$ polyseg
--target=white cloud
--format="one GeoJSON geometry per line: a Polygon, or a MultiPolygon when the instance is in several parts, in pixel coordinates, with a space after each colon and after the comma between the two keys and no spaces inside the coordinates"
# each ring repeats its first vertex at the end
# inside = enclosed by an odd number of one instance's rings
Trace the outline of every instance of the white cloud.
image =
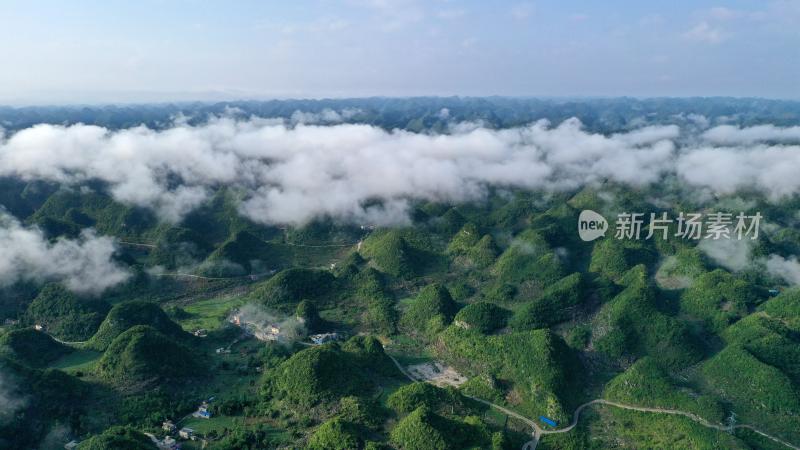
{"type": "Polygon", "coordinates": [[[752,241],[748,240],[728,239],[702,239],[698,244],[698,248],[713,260],[713,261],[721,266],[733,271],[740,271],[747,267],[751,261],[750,257],[752,241]]]}
{"type": "Polygon", "coordinates": [[[512,16],[513,17],[518,20],[524,20],[528,18],[533,14],[534,10],[534,6],[532,2],[522,2],[524,3],[519,3],[513,6],[510,11],[512,16]]]}
{"type": "Polygon", "coordinates": [[[609,137],[584,131],[579,120],[571,119],[553,127],[546,120],[515,129],[493,130],[476,125],[452,127],[449,135],[428,135],[397,130],[389,132],[367,125],[308,126],[302,122],[335,120],[339,114],[332,111],[318,115],[295,115],[296,127],[272,120],[219,118],[196,128],[180,122],[170,129],[158,131],[140,127],[117,131],[86,125],[62,126],[40,125],[18,132],[0,144],[0,175],[16,175],[26,179],[44,179],[77,184],[93,178],[108,182],[112,195],[121,202],[152,208],[168,220],[176,220],[203,201],[214,186],[230,185],[242,188],[247,193],[241,212],[257,221],[269,223],[302,223],[322,214],[349,220],[398,220],[411,198],[460,201],[482,198],[487,185],[561,189],[610,179],[639,185],[657,181],[674,155],[674,144],[669,140],[679,134],[676,126],[652,127],[609,137]],[[377,198],[384,203],[368,210],[363,204],[377,198]]]}
{"type": "Polygon", "coordinates": [[[765,193],[775,200],[800,192],[800,177],[795,176],[800,169],[800,146],[776,146],[758,145],[749,147],[704,147],[693,149],[682,154],[676,164],[677,173],[691,185],[710,188],[719,193],[733,193],[740,189],[754,188],[765,193]]]}
{"type": "Polygon", "coordinates": [[[0,285],[8,285],[21,280],[44,281],[51,280],[63,282],[66,287],[75,292],[86,294],[97,294],[108,288],[124,281],[129,277],[129,273],[115,263],[111,258],[116,248],[111,238],[97,236],[93,230],[85,230],[77,240],[59,239],[54,242],[48,242],[42,232],[36,228],[24,228],[15,218],[0,213],[0,285]]]}
{"type": "Polygon", "coordinates": [[[9,419],[10,419],[17,410],[25,406],[26,400],[17,393],[17,386],[12,377],[5,373],[2,366],[0,366],[0,425],[2,425],[9,419]]]}
{"type": "Polygon", "coordinates": [[[795,255],[788,258],[784,258],[778,255],[772,254],[765,262],[767,271],[773,275],[781,278],[793,285],[800,285],[800,263],[795,255]]]}
{"type": "Polygon", "coordinates": [[[718,44],[726,40],[729,36],[720,28],[712,25],[705,21],[702,21],[692,28],[682,34],[685,39],[710,44],[718,44]]]}
{"type": "Polygon", "coordinates": [[[708,12],[709,17],[715,20],[723,21],[727,21],[737,19],[746,15],[741,11],[725,7],[712,7],[708,12]]]}
{"type": "Polygon", "coordinates": [[[790,143],[800,143],[800,126],[784,127],[786,128],[777,127],[771,124],[745,127],[744,128],[730,125],[721,125],[713,128],[705,132],[702,136],[705,140],[718,145],[743,145],[769,141],[773,142],[790,143]]]}
{"type": "Polygon", "coordinates": [[[290,121],[295,124],[336,124],[341,123],[350,119],[361,112],[361,109],[351,108],[346,108],[340,111],[336,111],[329,108],[326,108],[317,113],[311,112],[295,111],[291,116],[290,121]]]}
{"type": "MultiPolygon", "coordinates": [[[[424,199],[460,202],[483,198],[489,185],[535,189],[560,190],[609,181],[641,186],[660,181],[664,175],[675,175],[687,184],[710,192],[733,193],[740,189],[757,189],[776,199],[800,192],[800,146],[779,144],[797,134],[796,128],[756,127],[743,129],[723,126],[710,129],[699,139],[686,140],[677,125],[647,126],[608,136],[587,132],[576,118],[554,125],[544,120],[514,129],[489,129],[479,123],[452,123],[447,134],[414,133],[400,130],[388,131],[370,125],[338,124],[356,112],[325,110],[319,113],[296,112],[291,120],[218,118],[198,127],[179,120],[171,128],[159,131],[142,127],[113,131],[90,125],[59,126],[38,125],[0,139],[0,174],[78,185],[90,179],[104,180],[117,201],[154,209],[166,220],[179,221],[182,216],[205,201],[214,188],[224,185],[236,187],[244,194],[240,212],[258,222],[299,224],[323,215],[356,222],[405,223],[410,199],[424,199]],[[766,138],[771,144],[752,144],[766,138]]],[[[708,124],[704,117],[687,116],[681,120],[690,131],[708,124]]],[[[439,117],[450,117],[441,110],[439,117]]]]}

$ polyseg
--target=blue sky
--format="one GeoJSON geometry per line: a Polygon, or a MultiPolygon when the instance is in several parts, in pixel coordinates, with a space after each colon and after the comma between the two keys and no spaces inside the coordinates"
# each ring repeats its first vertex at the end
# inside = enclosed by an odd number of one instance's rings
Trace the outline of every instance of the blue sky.
{"type": "Polygon", "coordinates": [[[158,0],[120,1],[10,1],[0,2],[0,103],[83,103],[256,98],[437,95],[594,96],[703,96],[718,95],[800,99],[800,0],[643,2],[630,0],[498,2],[443,0],[375,0],[241,1],[158,0]]]}

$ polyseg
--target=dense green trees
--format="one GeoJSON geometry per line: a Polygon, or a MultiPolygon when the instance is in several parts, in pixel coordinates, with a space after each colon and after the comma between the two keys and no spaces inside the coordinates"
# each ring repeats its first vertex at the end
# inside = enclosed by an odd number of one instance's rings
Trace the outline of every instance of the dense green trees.
{"type": "Polygon", "coordinates": [[[211,276],[234,276],[252,273],[261,273],[290,265],[291,260],[291,252],[284,246],[267,242],[247,231],[238,231],[214,250],[203,263],[200,271],[211,276]]]}
{"type": "Polygon", "coordinates": [[[97,300],[79,298],[62,286],[57,284],[47,284],[28,307],[24,317],[25,322],[30,325],[39,324],[45,326],[48,332],[63,340],[70,341],[84,341],[93,335],[100,325],[109,309],[108,303],[97,300]]]}
{"type": "Polygon", "coordinates": [[[453,237],[447,247],[447,252],[453,255],[464,257],[472,264],[478,268],[485,268],[491,265],[495,260],[499,252],[496,244],[491,235],[485,235],[481,236],[478,227],[472,223],[467,223],[453,237]]]}
{"type": "Polygon", "coordinates": [[[356,426],[338,417],[334,417],[321,425],[314,433],[309,440],[307,448],[311,450],[351,450],[361,448],[363,442],[359,436],[358,430],[356,426]]]}
{"type": "Polygon", "coordinates": [[[301,350],[279,365],[269,379],[279,397],[286,399],[291,404],[305,409],[321,403],[329,403],[342,397],[353,395],[360,396],[368,394],[374,387],[375,375],[391,376],[396,375],[396,371],[377,340],[369,337],[356,336],[341,344],[332,343],[301,350]]]}
{"type": "Polygon", "coordinates": [[[505,326],[509,313],[508,311],[492,303],[484,302],[476,302],[466,306],[459,311],[454,318],[455,324],[466,328],[473,328],[478,330],[483,333],[490,333],[505,326]]]}
{"type": "Polygon", "coordinates": [[[355,297],[363,309],[361,320],[365,327],[377,333],[388,334],[395,332],[398,320],[393,298],[387,286],[386,276],[374,268],[366,267],[351,274],[344,284],[345,295],[355,297]]]}
{"type": "Polygon", "coordinates": [[[131,387],[140,383],[156,381],[167,382],[182,378],[203,376],[203,365],[202,358],[192,354],[190,349],[152,327],[144,325],[137,325],[126,330],[113,339],[102,357],[97,363],[95,371],[98,376],[112,383],[122,386],[131,387]]]}
{"type": "Polygon", "coordinates": [[[361,253],[366,257],[372,260],[382,271],[395,277],[404,278],[410,278],[422,274],[435,258],[426,247],[427,238],[420,233],[407,230],[391,230],[374,234],[364,241],[361,253]]]}
{"type": "Polygon", "coordinates": [[[151,264],[155,266],[161,266],[168,270],[173,270],[184,267],[190,267],[206,257],[211,250],[210,246],[201,235],[192,229],[181,227],[169,227],[161,232],[156,242],[156,246],[149,252],[148,259],[151,264]]]}
{"type": "Polygon", "coordinates": [[[290,306],[289,312],[293,310],[297,303],[305,299],[314,301],[329,293],[333,285],[334,277],[330,272],[321,270],[298,268],[292,268],[280,272],[266,281],[259,283],[252,292],[251,298],[268,306],[285,309],[290,306]]]}
{"type": "Polygon", "coordinates": [[[748,313],[749,308],[758,303],[764,297],[756,288],[746,281],[736,277],[721,269],[720,269],[697,276],[690,287],[684,292],[681,298],[681,306],[684,311],[704,320],[711,329],[718,332],[748,313]]]}
{"type": "Polygon", "coordinates": [[[137,325],[146,325],[151,327],[163,334],[173,338],[184,339],[190,337],[176,323],[171,320],[157,304],[143,301],[132,301],[118,304],[111,309],[94,336],[90,340],[88,344],[91,348],[101,351],[105,350],[115,338],[130,328],[137,325]]]}
{"type": "Polygon", "coordinates": [[[684,367],[696,362],[702,358],[702,348],[697,338],[686,324],[661,311],[658,306],[658,293],[650,282],[643,266],[639,266],[625,273],[621,278],[626,285],[625,289],[604,305],[596,315],[593,321],[592,341],[597,350],[614,359],[629,359],[647,354],[672,367],[684,367]]]}
{"type": "Polygon", "coordinates": [[[109,450],[113,449],[128,450],[154,450],[157,448],[150,438],[145,435],[141,432],[129,427],[119,426],[115,426],[81,443],[78,448],[80,450],[109,450]]]}
{"type": "Polygon", "coordinates": [[[301,320],[309,333],[313,333],[316,332],[321,323],[321,319],[317,308],[315,304],[308,300],[302,300],[297,306],[295,313],[295,317],[299,320],[301,320]]]}
{"type": "Polygon", "coordinates": [[[721,403],[711,396],[707,395],[701,395],[688,387],[682,386],[668,374],[656,360],[650,357],[643,357],[621,374],[610,381],[606,386],[604,394],[605,398],[627,404],[665,408],[692,412],[714,423],[722,423],[725,418],[725,412],[721,403]]]}
{"type": "Polygon", "coordinates": [[[780,369],[796,383],[800,382],[800,335],[794,330],[788,327],[782,320],[763,313],[754,313],[735,323],[723,331],[722,336],[727,343],[740,345],[761,361],[780,369]]]}
{"type": "Polygon", "coordinates": [[[37,448],[40,441],[58,423],[72,427],[77,432],[85,432],[85,421],[91,409],[86,401],[91,389],[90,385],[61,371],[49,369],[44,370],[32,369],[0,355],[0,392],[3,408],[0,412],[0,448],[17,449],[37,448]]]}
{"type": "Polygon", "coordinates": [[[444,417],[423,406],[418,408],[403,418],[392,431],[390,436],[392,443],[405,450],[453,450],[476,447],[482,447],[490,445],[491,437],[478,418],[471,417],[461,420],[444,417]]]}
{"type": "Polygon", "coordinates": [[[586,282],[584,276],[579,273],[575,273],[562,279],[551,285],[543,292],[541,296],[531,301],[516,312],[510,323],[511,327],[517,330],[524,330],[545,327],[561,322],[569,318],[570,313],[583,301],[586,294],[586,282]]]}
{"type": "Polygon", "coordinates": [[[450,325],[441,336],[440,355],[471,375],[484,375],[512,382],[515,393],[521,397],[521,404],[516,406],[518,410],[534,415],[542,414],[564,422],[567,414],[564,402],[571,402],[574,387],[580,380],[581,366],[572,350],[568,348],[561,338],[546,329],[498,335],[485,336],[474,330],[468,330],[450,325]]]}
{"type": "MultiPolygon", "coordinates": [[[[537,291],[563,277],[565,269],[559,257],[552,251],[548,242],[540,233],[535,230],[529,229],[515,237],[511,244],[497,259],[492,269],[499,283],[531,283],[533,288],[537,291]]],[[[526,294],[526,299],[531,297],[535,294],[526,294]]]]}
{"type": "Polygon", "coordinates": [[[431,284],[422,289],[416,297],[407,307],[403,313],[401,320],[401,324],[408,329],[414,330],[424,334],[431,335],[441,330],[451,322],[457,310],[457,306],[450,295],[449,291],[443,286],[439,284],[431,284]]]}
{"type": "Polygon", "coordinates": [[[13,330],[3,335],[0,335],[0,353],[6,353],[17,360],[33,367],[44,367],[49,363],[71,352],[71,348],[61,344],[45,333],[37,331],[32,328],[24,328],[26,329],[13,330]]]}
{"type": "Polygon", "coordinates": [[[423,406],[433,410],[437,409],[445,402],[449,400],[457,400],[449,391],[424,382],[415,382],[401,387],[390,395],[387,401],[388,406],[400,413],[409,413],[423,406]]]}
{"type": "Polygon", "coordinates": [[[657,254],[650,246],[649,241],[620,239],[603,239],[596,242],[592,251],[589,267],[589,271],[604,274],[615,280],[619,280],[627,271],[640,264],[649,265],[653,264],[657,258],[657,254]]]}
{"type": "Polygon", "coordinates": [[[800,410],[800,396],[789,378],[778,369],[760,361],[739,345],[730,345],[703,364],[702,372],[715,391],[719,393],[724,399],[734,402],[742,411],[754,414],[780,414],[793,415],[800,410]]]}

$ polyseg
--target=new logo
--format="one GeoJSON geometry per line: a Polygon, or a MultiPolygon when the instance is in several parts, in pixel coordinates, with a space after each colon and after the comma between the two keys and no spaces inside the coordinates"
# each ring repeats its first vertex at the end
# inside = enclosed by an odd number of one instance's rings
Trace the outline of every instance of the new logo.
{"type": "Polygon", "coordinates": [[[578,220],[578,230],[580,238],[584,241],[592,241],[602,236],[604,236],[608,228],[608,223],[604,217],[595,211],[589,210],[583,210],[580,214],[578,220]]]}

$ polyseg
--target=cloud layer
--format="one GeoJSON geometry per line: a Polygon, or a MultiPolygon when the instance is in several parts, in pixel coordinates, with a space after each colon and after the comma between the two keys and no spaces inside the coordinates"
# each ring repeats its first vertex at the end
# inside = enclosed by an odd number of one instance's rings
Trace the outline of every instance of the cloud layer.
{"type": "Polygon", "coordinates": [[[25,228],[15,219],[7,215],[0,215],[0,286],[5,286],[21,280],[40,281],[60,281],[72,291],[84,294],[96,294],[127,279],[130,274],[111,260],[115,249],[112,238],[97,236],[93,230],[85,230],[78,240],[60,239],[54,242],[48,242],[42,232],[36,228],[25,228]]]}
{"type": "Polygon", "coordinates": [[[4,425],[9,419],[13,418],[13,414],[19,409],[25,406],[26,402],[24,398],[20,397],[17,392],[17,387],[12,377],[6,374],[2,367],[0,367],[0,425],[4,425]]]}
{"type": "Polygon", "coordinates": [[[316,117],[296,113],[292,120],[216,118],[199,127],[180,122],[161,132],[142,127],[114,131],[90,125],[59,126],[37,125],[0,140],[0,174],[77,184],[93,178],[108,182],[113,196],[124,203],[152,208],[167,220],[176,221],[205,200],[213,188],[223,185],[235,186],[245,192],[241,213],[258,222],[300,224],[319,216],[379,224],[406,222],[409,199],[464,201],[482,198],[488,185],[559,190],[608,180],[633,185],[645,185],[659,181],[666,174],[674,174],[691,185],[726,193],[753,187],[775,198],[800,192],[800,179],[792,175],[800,171],[800,147],[793,144],[798,134],[797,128],[718,126],[693,139],[686,139],[677,125],[650,126],[619,134],[607,135],[588,133],[576,118],[555,125],[543,120],[523,127],[497,130],[474,124],[453,124],[448,134],[423,134],[356,124],[308,125],[314,122],[337,122],[353,112],[329,111],[316,117]]]}

